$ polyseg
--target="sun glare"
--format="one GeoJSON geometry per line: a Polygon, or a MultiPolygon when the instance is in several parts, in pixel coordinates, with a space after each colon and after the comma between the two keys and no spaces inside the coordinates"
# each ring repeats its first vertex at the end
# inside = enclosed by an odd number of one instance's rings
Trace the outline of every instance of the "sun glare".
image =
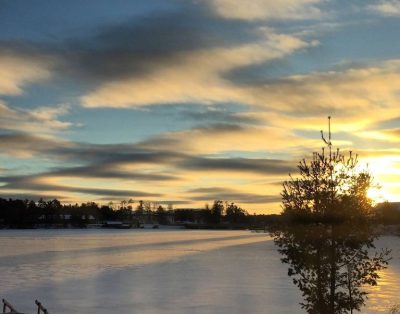
{"type": "Polygon", "coordinates": [[[369,189],[368,193],[368,197],[372,199],[375,204],[386,201],[392,201],[396,200],[393,183],[397,181],[397,177],[400,172],[400,169],[395,165],[398,165],[399,159],[397,156],[387,156],[381,157],[371,158],[365,159],[363,163],[372,175],[375,184],[379,185],[379,187],[373,186],[369,189]]]}
{"type": "Polygon", "coordinates": [[[369,189],[367,193],[368,198],[370,198],[374,204],[380,203],[386,201],[387,199],[384,194],[381,188],[373,187],[369,189]]]}

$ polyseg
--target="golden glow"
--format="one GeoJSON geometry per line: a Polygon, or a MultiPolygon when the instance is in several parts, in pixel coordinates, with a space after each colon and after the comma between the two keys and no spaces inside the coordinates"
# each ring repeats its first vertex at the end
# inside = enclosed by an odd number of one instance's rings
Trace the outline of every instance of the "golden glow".
{"type": "Polygon", "coordinates": [[[395,304],[399,302],[392,297],[398,295],[396,288],[398,290],[397,281],[398,276],[392,267],[387,268],[387,269],[379,271],[378,274],[380,278],[378,281],[378,285],[374,286],[368,286],[364,289],[369,293],[369,297],[367,303],[368,309],[375,313],[389,313],[389,309],[395,304]]]}
{"type": "Polygon", "coordinates": [[[398,196],[400,192],[400,185],[398,185],[400,172],[400,156],[381,156],[379,157],[372,157],[364,159],[363,160],[362,164],[367,165],[366,167],[372,175],[375,184],[379,185],[379,187],[371,187],[368,192],[368,196],[376,203],[387,201],[398,201],[398,196]]]}
{"type": "Polygon", "coordinates": [[[380,188],[373,187],[369,189],[367,193],[368,198],[370,198],[373,202],[375,204],[386,201],[387,199],[380,188]]]}

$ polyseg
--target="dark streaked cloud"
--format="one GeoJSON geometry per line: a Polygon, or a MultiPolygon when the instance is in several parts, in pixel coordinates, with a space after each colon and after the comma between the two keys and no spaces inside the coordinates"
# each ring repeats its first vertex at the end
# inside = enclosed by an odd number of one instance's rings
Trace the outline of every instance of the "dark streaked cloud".
{"type": "MultiPolygon", "coordinates": [[[[182,152],[176,151],[174,145],[166,145],[163,136],[143,143],[133,144],[94,144],[55,140],[51,138],[40,137],[17,133],[8,132],[0,135],[0,148],[3,148],[3,153],[15,153],[21,156],[39,155],[57,158],[56,159],[85,165],[66,167],[51,170],[48,174],[52,176],[61,176],[102,177],[110,176],[114,178],[129,179],[160,180],[171,180],[176,179],[176,175],[166,174],[142,174],[138,172],[120,171],[117,166],[128,164],[139,164],[143,163],[157,165],[164,165],[178,169],[196,171],[227,171],[266,174],[286,174],[295,170],[295,165],[290,161],[275,159],[223,157],[218,158],[214,156],[200,155],[194,155],[189,152],[182,152]],[[170,146],[170,150],[161,149],[157,150],[158,141],[163,144],[163,148],[170,146]]],[[[197,129],[212,136],[217,133],[232,132],[238,132],[242,130],[241,126],[221,124],[197,129]]]]}
{"type": "MultiPolygon", "coordinates": [[[[159,11],[113,23],[108,23],[69,40],[49,40],[45,42],[29,41],[21,45],[8,40],[0,44],[0,51],[4,47],[26,55],[39,53],[53,60],[52,74],[61,79],[78,81],[81,95],[79,102],[86,107],[125,107],[175,103],[195,102],[203,104],[229,101],[248,104],[254,102],[253,92],[235,85],[229,78],[228,73],[235,70],[278,59],[311,45],[302,40],[301,36],[278,33],[264,25],[238,19],[224,19],[209,10],[204,2],[188,3],[179,2],[180,9],[159,11]],[[154,88],[159,91],[153,93],[154,88]]],[[[244,120],[246,118],[232,115],[231,117],[244,120]]]]}
{"type": "MultiPolygon", "coordinates": [[[[62,162],[64,166],[52,168],[35,174],[14,176],[0,176],[0,181],[4,184],[0,187],[0,191],[11,191],[15,194],[24,194],[24,191],[37,192],[46,192],[52,195],[59,193],[63,195],[63,199],[75,199],[74,194],[98,196],[105,200],[124,198],[136,198],[150,199],[171,197],[176,200],[175,194],[168,195],[159,187],[166,183],[170,186],[181,187],[185,185],[185,181],[193,176],[200,178],[207,178],[210,173],[219,174],[228,173],[232,177],[244,174],[265,176],[272,175],[285,175],[295,169],[290,161],[275,159],[224,157],[218,157],[214,155],[197,155],[176,151],[173,146],[168,150],[157,150],[154,144],[148,148],[141,147],[141,143],[135,144],[122,143],[118,144],[93,144],[65,141],[58,142],[54,139],[9,132],[1,136],[11,141],[19,148],[22,156],[32,153],[62,162]],[[94,178],[99,178],[99,186],[103,183],[100,179],[116,179],[125,184],[123,188],[102,188],[93,183],[94,178]],[[93,182],[88,186],[79,186],[79,180],[86,180],[93,182]],[[152,171],[148,172],[141,165],[148,165],[152,171]],[[132,190],[126,188],[127,184],[132,184],[132,190]],[[74,180],[65,182],[70,177],[74,180]],[[142,187],[137,190],[138,185],[142,187]]],[[[190,204],[194,202],[207,201],[218,199],[230,200],[241,203],[271,203],[277,200],[271,196],[252,193],[245,193],[231,189],[219,190],[193,190],[193,198],[185,193],[181,195],[183,203],[172,202],[178,204],[190,204]]],[[[209,132],[210,136],[216,132],[229,132],[233,130],[240,132],[240,126],[222,124],[202,128],[202,132],[209,132]]],[[[8,150],[13,146],[7,145],[8,150]]]]}
{"type": "Polygon", "coordinates": [[[121,170],[115,169],[112,167],[122,165],[115,162],[110,163],[102,163],[96,164],[94,163],[88,166],[66,167],[50,169],[50,171],[19,177],[21,176],[0,176],[0,182],[28,181],[36,179],[54,177],[58,178],[62,177],[87,178],[132,180],[140,182],[163,181],[179,180],[179,177],[174,175],[157,173],[143,173],[136,170],[121,170]]]}
{"type": "Polygon", "coordinates": [[[71,74],[94,82],[118,80],[133,77],[141,77],[160,69],[167,69],[179,65],[184,58],[191,53],[218,47],[227,47],[254,40],[258,37],[254,31],[254,27],[246,23],[231,21],[222,21],[207,15],[203,10],[192,10],[187,11],[158,13],[138,19],[132,19],[116,25],[105,26],[91,37],[78,41],[71,41],[67,43],[70,51],[75,51],[71,54],[56,52],[64,60],[65,70],[71,74]]]}
{"type": "Polygon", "coordinates": [[[247,172],[264,174],[286,174],[292,172],[296,167],[290,162],[282,160],[270,159],[241,158],[215,158],[193,157],[191,159],[185,160],[182,164],[182,168],[200,171],[228,171],[247,172]]]}
{"type": "Polygon", "coordinates": [[[5,178],[0,179],[1,180],[7,180],[5,185],[0,186],[0,190],[19,190],[42,191],[52,191],[67,192],[85,194],[105,196],[115,196],[128,198],[131,197],[161,197],[163,194],[132,190],[117,189],[97,188],[82,187],[76,186],[71,186],[52,184],[40,183],[33,180],[29,180],[25,177],[15,177],[11,178],[5,178]]]}
{"type": "Polygon", "coordinates": [[[82,163],[101,162],[138,162],[157,163],[167,159],[173,158],[180,154],[172,152],[149,149],[144,149],[136,144],[123,143],[111,144],[95,144],[79,142],[75,142],[47,136],[39,136],[17,131],[0,130],[0,154],[4,154],[22,156],[35,156],[40,157],[47,156],[56,157],[58,160],[82,163]]]}
{"type": "Polygon", "coordinates": [[[252,24],[238,21],[226,21],[216,17],[199,5],[193,5],[186,3],[181,8],[171,11],[156,11],[150,14],[124,21],[115,25],[106,25],[102,27],[88,44],[91,46],[100,50],[111,51],[127,51],[139,54],[144,56],[149,55],[168,55],[172,53],[191,50],[196,50],[200,48],[210,48],[224,46],[231,46],[237,43],[246,42],[254,39],[254,35],[251,31],[255,28],[252,24]]]}
{"type": "Polygon", "coordinates": [[[400,116],[398,116],[385,120],[381,121],[377,121],[375,124],[371,125],[371,128],[375,129],[386,128],[390,128],[399,127],[400,125],[400,116]]]}
{"type": "Polygon", "coordinates": [[[49,137],[44,137],[28,134],[23,132],[4,130],[0,130],[0,154],[12,155],[29,157],[36,155],[56,155],[62,159],[64,159],[61,154],[58,154],[58,152],[63,150],[72,149],[73,143],[66,141],[49,137]]]}
{"type": "Polygon", "coordinates": [[[231,111],[213,107],[214,108],[207,108],[207,107],[200,111],[198,110],[181,110],[180,113],[184,118],[194,120],[194,121],[203,123],[204,122],[213,123],[217,122],[227,124],[235,124],[239,123],[248,124],[257,124],[261,123],[261,119],[257,119],[257,117],[251,117],[239,112],[233,112],[231,111]]]}
{"type": "Polygon", "coordinates": [[[203,133],[208,134],[222,133],[229,132],[240,132],[244,130],[243,126],[239,124],[229,123],[212,123],[205,126],[200,126],[193,129],[194,131],[203,133]]]}
{"type": "MultiPolygon", "coordinates": [[[[166,206],[169,205],[187,205],[191,203],[190,201],[180,200],[158,200],[158,199],[155,201],[150,201],[157,204],[166,206]]],[[[102,197],[98,200],[105,201],[119,202],[121,201],[121,197],[102,197]]],[[[134,208],[138,201],[141,200],[145,201],[147,199],[136,198],[134,199],[133,208],[134,208]]]]}
{"type": "Polygon", "coordinates": [[[179,63],[182,55],[192,51],[204,50],[217,47],[228,47],[255,40],[259,37],[254,30],[254,25],[242,21],[224,20],[215,16],[203,6],[198,4],[182,3],[181,7],[174,10],[157,11],[141,16],[135,16],[130,19],[106,24],[80,35],[79,38],[73,38],[61,40],[31,41],[13,41],[9,39],[0,41],[0,51],[16,54],[30,58],[46,57],[52,59],[64,76],[68,74],[80,80],[84,79],[93,82],[114,80],[134,76],[140,76],[153,71],[155,68],[172,66],[179,63]]]}
{"type": "Polygon", "coordinates": [[[192,200],[201,201],[210,201],[217,200],[232,201],[240,203],[246,203],[250,204],[255,203],[275,203],[281,201],[281,197],[278,195],[263,195],[252,193],[246,193],[242,192],[232,189],[227,188],[211,187],[206,188],[198,188],[186,191],[186,192],[194,195],[190,197],[192,200]]]}
{"type": "Polygon", "coordinates": [[[89,166],[83,166],[66,168],[62,168],[56,169],[45,174],[47,176],[68,176],[84,178],[104,178],[121,179],[141,181],[165,181],[176,180],[179,178],[176,176],[163,174],[141,173],[137,171],[131,171],[127,170],[125,171],[113,169],[112,164],[102,163],[97,164],[93,164],[89,166]]]}
{"type": "Polygon", "coordinates": [[[53,194],[33,193],[26,193],[20,192],[22,193],[17,193],[1,192],[0,190],[0,198],[11,199],[29,200],[38,201],[39,199],[50,200],[57,199],[61,201],[65,200],[65,197],[60,194],[53,194]]]}

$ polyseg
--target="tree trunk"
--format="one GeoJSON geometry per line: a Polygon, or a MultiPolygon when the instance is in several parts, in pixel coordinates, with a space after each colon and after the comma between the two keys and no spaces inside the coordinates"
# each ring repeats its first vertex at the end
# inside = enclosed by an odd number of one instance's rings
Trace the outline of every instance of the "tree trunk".
{"type": "Polygon", "coordinates": [[[331,229],[331,246],[330,251],[331,249],[330,256],[330,292],[329,309],[331,314],[335,314],[335,300],[336,280],[336,252],[335,241],[334,228],[332,224],[331,229]]]}

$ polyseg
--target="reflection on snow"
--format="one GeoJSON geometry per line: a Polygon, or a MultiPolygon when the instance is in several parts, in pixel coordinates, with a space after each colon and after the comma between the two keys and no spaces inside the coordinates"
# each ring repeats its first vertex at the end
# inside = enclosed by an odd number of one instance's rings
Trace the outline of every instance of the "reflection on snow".
{"type": "Polygon", "coordinates": [[[3,290],[15,289],[22,286],[31,286],[42,280],[62,281],[68,279],[92,276],[104,271],[121,269],[178,259],[193,254],[225,247],[264,241],[268,238],[265,234],[255,234],[239,232],[230,232],[172,231],[107,231],[65,231],[26,232],[17,232],[18,236],[6,233],[0,236],[0,247],[4,248],[0,254],[0,273],[2,274],[1,283],[3,290]]]}
{"type": "Polygon", "coordinates": [[[369,293],[368,308],[369,313],[389,313],[389,309],[396,304],[400,304],[400,298],[399,294],[400,284],[400,252],[399,237],[391,236],[379,238],[376,242],[377,247],[388,247],[392,249],[392,254],[393,258],[390,262],[390,266],[386,269],[378,273],[380,277],[378,286],[369,287],[365,290],[369,293]]]}

